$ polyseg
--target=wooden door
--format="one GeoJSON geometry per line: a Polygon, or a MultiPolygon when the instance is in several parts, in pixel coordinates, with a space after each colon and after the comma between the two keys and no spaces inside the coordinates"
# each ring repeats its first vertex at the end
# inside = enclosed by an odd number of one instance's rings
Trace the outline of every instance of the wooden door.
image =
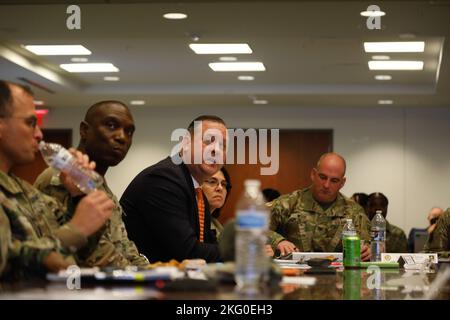
{"type": "MultiPolygon", "coordinates": [[[[32,184],[40,173],[48,167],[42,157],[40,153],[38,153],[35,160],[32,163],[25,165],[13,167],[12,171],[14,174],[32,184]]],[[[44,141],[48,142],[52,142],[60,144],[69,149],[72,145],[72,129],[41,129],[44,137],[44,141]]]]}
{"type": "MultiPolygon", "coordinates": [[[[279,130],[279,169],[277,174],[273,175],[260,175],[261,164],[248,164],[248,140],[246,140],[246,164],[226,164],[226,168],[230,174],[232,185],[232,189],[225,205],[221,212],[220,221],[224,223],[235,215],[235,207],[238,200],[243,191],[243,182],[247,179],[260,179],[262,189],[267,188],[272,188],[277,190],[282,194],[289,193],[295,190],[306,187],[310,184],[310,174],[311,170],[316,164],[319,157],[324,153],[332,151],[333,147],[333,134],[332,130],[279,130]]],[[[236,163],[236,150],[235,157],[234,163],[236,163]]]]}

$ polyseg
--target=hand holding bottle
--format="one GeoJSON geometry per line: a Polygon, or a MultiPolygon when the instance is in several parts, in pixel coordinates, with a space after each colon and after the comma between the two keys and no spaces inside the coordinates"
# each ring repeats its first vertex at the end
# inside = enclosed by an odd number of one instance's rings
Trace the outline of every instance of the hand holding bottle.
{"type": "Polygon", "coordinates": [[[73,197],[81,193],[79,192],[88,193],[94,191],[103,183],[103,178],[98,173],[93,170],[95,167],[95,163],[89,161],[88,155],[84,155],[79,151],[72,149],[69,151],[60,145],[52,143],[46,143],[42,140],[39,144],[39,148],[43,157],[43,158],[48,165],[62,172],[62,181],[73,197]],[[80,190],[78,190],[72,185],[74,184],[80,190]]]}
{"type": "MultiPolygon", "coordinates": [[[[91,171],[95,170],[96,164],[94,161],[89,161],[89,157],[81,152],[71,147],[68,151],[72,154],[76,163],[82,168],[88,170],[86,171],[91,171]]],[[[60,178],[61,182],[67,190],[68,190],[72,197],[76,197],[85,193],[79,189],[76,184],[68,173],[61,171],[60,174],[60,178]]]]}

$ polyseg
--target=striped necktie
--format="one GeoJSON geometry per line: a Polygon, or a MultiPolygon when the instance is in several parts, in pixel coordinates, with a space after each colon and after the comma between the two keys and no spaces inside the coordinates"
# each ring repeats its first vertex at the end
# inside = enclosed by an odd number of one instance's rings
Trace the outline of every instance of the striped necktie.
{"type": "Polygon", "coordinates": [[[196,193],[198,210],[199,223],[200,229],[200,234],[199,238],[200,242],[204,242],[204,231],[205,211],[205,207],[202,189],[201,188],[197,188],[195,189],[196,193]]]}

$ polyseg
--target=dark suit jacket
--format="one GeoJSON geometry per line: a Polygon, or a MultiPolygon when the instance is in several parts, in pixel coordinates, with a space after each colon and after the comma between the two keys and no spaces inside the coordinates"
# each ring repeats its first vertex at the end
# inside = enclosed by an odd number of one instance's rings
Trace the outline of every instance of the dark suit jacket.
{"type": "Polygon", "coordinates": [[[188,258],[202,258],[209,262],[220,261],[219,251],[216,239],[210,228],[210,220],[209,207],[205,196],[205,220],[204,243],[199,242],[199,227],[197,203],[192,178],[185,164],[175,165],[169,157],[156,164],[145,169],[135,177],[125,191],[120,201],[124,214],[123,220],[126,226],[129,238],[134,241],[138,248],[151,262],[160,261],[167,261],[174,259],[181,261],[188,258]]]}

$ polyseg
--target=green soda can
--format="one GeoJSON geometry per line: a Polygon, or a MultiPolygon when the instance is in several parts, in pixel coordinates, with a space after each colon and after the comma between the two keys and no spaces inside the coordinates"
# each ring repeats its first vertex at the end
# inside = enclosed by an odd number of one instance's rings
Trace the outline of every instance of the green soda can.
{"type": "Polygon", "coordinates": [[[358,268],[360,265],[361,251],[361,247],[360,240],[359,236],[347,236],[343,238],[343,262],[344,268],[358,268]]]}

